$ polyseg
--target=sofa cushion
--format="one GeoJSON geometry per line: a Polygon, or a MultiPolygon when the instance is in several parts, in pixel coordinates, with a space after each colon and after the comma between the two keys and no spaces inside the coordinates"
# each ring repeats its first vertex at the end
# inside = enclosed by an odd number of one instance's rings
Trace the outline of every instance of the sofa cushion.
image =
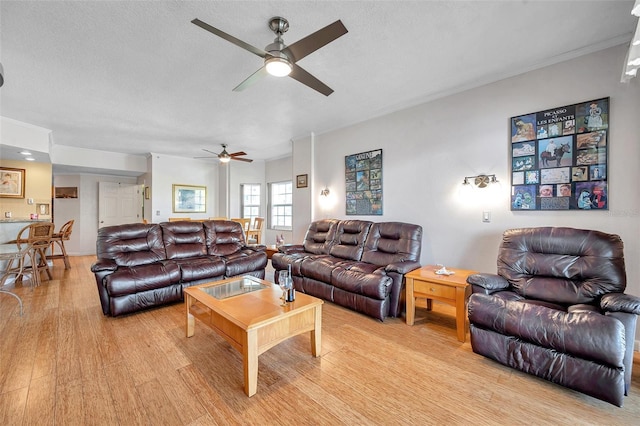
{"type": "Polygon", "coordinates": [[[120,267],[134,266],[150,264],[164,260],[166,257],[161,228],[158,224],[146,224],[138,223],[103,227],[98,230],[96,246],[97,259],[111,259],[120,267]]]}
{"type": "Polygon", "coordinates": [[[195,222],[181,221],[179,222],[164,222],[160,224],[162,230],[163,240],[165,247],[167,259],[180,259],[198,257],[203,256],[207,254],[205,234],[202,222],[195,222]]]}
{"type": "Polygon", "coordinates": [[[156,289],[180,283],[180,270],[177,264],[173,262],[158,262],[153,264],[134,266],[119,268],[114,273],[107,275],[104,279],[104,285],[109,295],[113,297],[142,292],[149,290],[156,289]]]}
{"type": "Polygon", "coordinates": [[[597,302],[602,295],[613,292],[624,292],[626,280],[623,252],[623,244],[619,236],[596,231],[557,227],[511,229],[504,233],[498,257],[498,274],[506,278],[515,291],[525,297],[570,305],[597,302]]]}
{"type": "Polygon", "coordinates": [[[364,295],[373,298],[381,300],[385,299],[389,294],[393,279],[385,274],[384,267],[359,262],[353,265],[344,265],[344,267],[335,267],[331,273],[331,283],[336,287],[352,293],[364,295]]]}
{"type": "Polygon", "coordinates": [[[233,221],[217,220],[203,222],[205,233],[207,246],[209,255],[226,256],[239,252],[245,245],[245,235],[241,224],[233,221]]]}
{"type": "Polygon", "coordinates": [[[305,238],[303,243],[304,251],[313,254],[329,254],[330,249],[336,233],[336,226],[338,222],[336,219],[323,219],[311,223],[305,235],[305,238]]]}
{"type": "Polygon", "coordinates": [[[514,336],[525,341],[584,359],[607,364],[622,369],[625,345],[625,334],[624,325],[618,320],[598,313],[581,310],[571,313],[521,301],[511,301],[485,294],[472,294],[469,301],[469,318],[471,323],[507,336],[514,336]]]}
{"type": "Polygon", "coordinates": [[[341,259],[330,256],[324,256],[320,257],[315,257],[305,258],[300,264],[300,276],[311,278],[331,285],[331,272],[337,267],[342,265],[345,261],[341,259]]]}
{"type": "Polygon", "coordinates": [[[271,261],[273,268],[277,271],[283,270],[287,270],[290,264],[292,268],[292,274],[296,276],[301,276],[300,267],[303,260],[310,257],[314,258],[318,257],[322,257],[324,255],[311,255],[303,253],[293,253],[289,254],[281,253],[276,253],[272,256],[271,261]]]}
{"type": "Polygon", "coordinates": [[[420,260],[422,235],[422,226],[398,222],[387,222],[383,223],[373,223],[366,240],[362,257],[362,261],[378,265],[388,265],[394,263],[420,260]]]}
{"type": "Polygon", "coordinates": [[[365,242],[373,222],[357,220],[343,220],[338,222],[334,239],[334,244],[330,247],[330,251],[331,256],[344,259],[358,261],[361,259],[365,242]]]}
{"type": "Polygon", "coordinates": [[[221,258],[213,256],[207,256],[209,257],[204,257],[184,259],[177,259],[172,261],[177,264],[181,272],[181,282],[187,283],[204,279],[219,279],[224,277],[226,268],[224,260],[221,258]]]}
{"type": "Polygon", "coordinates": [[[245,273],[259,270],[265,268],[268,260],[266,252],[253,250],[253,249],[246,248],[231,254],[223,258],[225,263],[226,269],[225,273],[226,277],[231,277],[245,274],[245,273]]]}

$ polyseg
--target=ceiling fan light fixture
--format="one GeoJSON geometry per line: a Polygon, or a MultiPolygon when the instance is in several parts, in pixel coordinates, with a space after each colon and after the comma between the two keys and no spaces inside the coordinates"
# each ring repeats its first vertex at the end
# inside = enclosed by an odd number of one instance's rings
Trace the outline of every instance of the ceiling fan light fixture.
{"type": "Polygon", "coordinates": [[[292,71],[292,67],[290,63],[287,59],[278,57],[271,57],[265,61],[265,66],[268,73],[273,76],[278,77],[284,77],[289,75],[292,71]]]}
{"type": "Polygon", "coordinates": [[[226,163],[230,162],[231,158],[228,154],[226,155],[222,155],[222,153],[219,157],[219,161],[222,163],[226,163]]]}

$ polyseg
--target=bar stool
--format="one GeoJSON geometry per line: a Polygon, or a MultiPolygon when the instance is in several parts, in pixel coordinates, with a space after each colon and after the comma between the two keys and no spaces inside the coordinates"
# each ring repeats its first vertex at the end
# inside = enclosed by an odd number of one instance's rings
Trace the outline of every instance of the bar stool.
{"type": "Polygon", "coordinates": [[[74,220],[70,220],[61,227],[58,232],[53,234],[51,240],[51,254],[46,257],[48,259],[63,259],[65,265],[65,269],[69,269],[71,268],[67,252],[65,247],[64,242],[69,240],[71,235],[74,223],[74,220]],[[55,254],[55,243],[60,247],[61,254],[55,254]]]}
{"type": "Polygon", "coordinates": [[[53,278],[47,262],[46,250],[50,247],[54,228],[54,224],[50,222],[36,222],[24,227],[19,233],[14,243],[21,244],[28,244],[30,247],[30,252],[31,264],[23,267],[23,270],[32,270],[33,284],[37,286],[40,284],[40,269],[43,268],[46,270],[49,280],[53,278]]]}

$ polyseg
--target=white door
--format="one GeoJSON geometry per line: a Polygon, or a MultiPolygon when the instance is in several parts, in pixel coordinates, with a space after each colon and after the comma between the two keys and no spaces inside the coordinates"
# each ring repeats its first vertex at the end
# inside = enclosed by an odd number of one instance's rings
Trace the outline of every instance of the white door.
{"type": "Polygon", "coordinates": [[[141,222],[143,199],[141,189],[141,185],[112,182],[99,182],[99,222],[98,227],[110,226],[131,223],[141,222]]]}

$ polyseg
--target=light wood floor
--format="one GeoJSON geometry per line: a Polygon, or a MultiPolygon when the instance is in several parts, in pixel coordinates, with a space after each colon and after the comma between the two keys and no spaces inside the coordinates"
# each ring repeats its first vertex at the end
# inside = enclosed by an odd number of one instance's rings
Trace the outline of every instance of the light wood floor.
{"type": "Polygon", "coordinates": [[[258,394],[248,399],[242,389],[242,364],[240,354],[202,324],[196,323],[196,336],[186,339],[182,304],[178,304],[120,318],[103,317],[93,277],[89,269],[94,257],[72,257],[72,269],[65,271],[62,262],[56,261],[53,279],[34,289],[19,286],[14,290],[24,298],[25,314],[20,318],[15,298],[0,294],[0,425],[92,424],[101,425],[190,425],[285,424],[289,425],[458,424],[638,424],[640,420],[640,359],[637,355],[631,393],[622,409],[502,366],[473,353],[468,341],[462,345],[456,340],[455,321],[450,308],[438,304],[432,314],[419,309],[417,325],[409,328],[402,319],[387,319],[384,323],[327,303],[323,312],[322,358],[311,358],[309,336],[297,336],[259,356],[258,394]]]}

